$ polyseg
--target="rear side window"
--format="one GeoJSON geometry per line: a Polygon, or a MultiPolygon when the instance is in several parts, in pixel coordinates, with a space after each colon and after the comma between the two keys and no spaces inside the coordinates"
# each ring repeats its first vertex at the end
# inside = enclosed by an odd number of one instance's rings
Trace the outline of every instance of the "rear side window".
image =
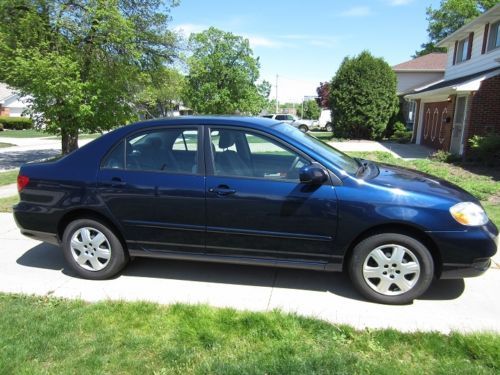
{"type": "Polygon", "coordinates": [[[118,144],[117,144],[104,160],[102,164],[102,168],[109,169],[125,169],[125,152],[124,141],[122,141],[118,144]]]}

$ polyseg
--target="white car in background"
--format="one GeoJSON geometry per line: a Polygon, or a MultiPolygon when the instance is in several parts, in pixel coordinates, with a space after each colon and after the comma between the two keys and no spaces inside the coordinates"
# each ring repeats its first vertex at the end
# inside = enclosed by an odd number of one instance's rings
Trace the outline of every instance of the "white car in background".
{"type": "Polygon", "coordinates": [[[287,123],[297,128],[303,132],[306,132],[313,129],[320,129],[319,120],[312,120],[300,119],[294,115],[288,114],[270,114],[262,116],[263,117],[268,118],[287,123]]]}

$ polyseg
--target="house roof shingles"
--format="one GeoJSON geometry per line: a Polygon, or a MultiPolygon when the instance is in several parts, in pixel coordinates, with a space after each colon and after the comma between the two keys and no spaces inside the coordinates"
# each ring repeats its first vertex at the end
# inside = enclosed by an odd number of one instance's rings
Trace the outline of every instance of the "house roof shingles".
{"type": "Polygon", "coordinates": [[[446,67],[447,59],[447,53],[431,53],[399,64],[392,67],[394,71],[398,72],[405,71],[440,71],[444,72],[446,67]]]}

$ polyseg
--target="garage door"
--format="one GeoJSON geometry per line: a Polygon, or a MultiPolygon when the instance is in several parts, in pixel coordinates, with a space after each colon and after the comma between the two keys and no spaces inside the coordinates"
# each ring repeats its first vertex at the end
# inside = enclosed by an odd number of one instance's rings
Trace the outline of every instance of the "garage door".
{"type": "Polygon", "coordinates": [[[446,101],[444,102],[425,103],[424,106],[423,129],[422,144],[423,144],[437,150],[439,149],[447,151],[449,150],[451,131],[451,112],[449,109],[450,103],[446,101]]]}

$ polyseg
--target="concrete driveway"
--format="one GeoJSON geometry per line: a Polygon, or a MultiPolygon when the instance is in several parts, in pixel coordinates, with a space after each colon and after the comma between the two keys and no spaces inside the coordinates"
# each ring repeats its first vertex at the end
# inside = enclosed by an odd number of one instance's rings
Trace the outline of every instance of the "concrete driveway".
{"type": "Polygon", "coordinates": [[[452,330],[467,331],[490,330],[500,332],[500,300],[497,295],[500,282],[500,269],[491,269],[481,277],[463,280],[436,281],[427,293],[411,305],[403,306],[387,306],[366,302],[354,291],[347,277],[343,274],[259,267],[147,259],[135,259],[121,275],[111,280],[101,281],[90,281],[77,278],[66,266],[61,251],[57,247],[31,240],[20,235],[11,214],[0,214],[0,291],[83,299],[88,301],[111,300],[144,300],[162,303],[204,303],[214,306],[261,311],[276,309],[322,319],[335,323],[348,324],[358,328],[381,328],[390,327],[405,331],[419,330],[448,332],[452,330]]]}

